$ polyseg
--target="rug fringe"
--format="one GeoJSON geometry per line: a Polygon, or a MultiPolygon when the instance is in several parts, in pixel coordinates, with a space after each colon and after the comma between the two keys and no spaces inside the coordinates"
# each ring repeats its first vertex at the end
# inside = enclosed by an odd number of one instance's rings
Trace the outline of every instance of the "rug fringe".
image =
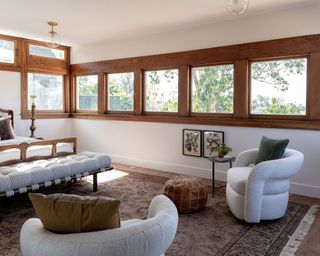
{"type": "Polygon", "coordinates": [[[280,256],[294,256],[302,242],[304,238],[308,232],[311,226],[315,220],[317,212],[319,211],[319,205],[312,205],[305,216],[300,223],[297,229],[292,235],[280,254],[280,256]]]}

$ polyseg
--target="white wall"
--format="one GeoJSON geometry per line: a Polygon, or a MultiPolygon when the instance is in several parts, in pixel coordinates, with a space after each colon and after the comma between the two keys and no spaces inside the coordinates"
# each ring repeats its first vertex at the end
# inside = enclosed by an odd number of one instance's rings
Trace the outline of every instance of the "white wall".
{"type": "MultiPolygon", "coordinates": [[[[274,129],[238,127],[216,126],[185,125],[175,124],[164,124],[141,122],[110,121],[98,120],[90,120],[73,119],[73,125],[72,129],[75,136],[79,137],[79,145],[81,149],[91,151],[104,152],[110,154],[114,162],[129,164],[150,168],[166,171],[189,174],[209,178],[211,177],[211,164],[207,159],[187,156],[182,155],[182,129],[186,128],[206,130],[216,130],[225,132],[225,142],[233,147],[232,155],[236,155],[245,149],[258,147],[260,140],[263,135],[273,138],[290,138],[289,147],[299,150],[305,154],[305,161],[303,169],[297,176],[293,178],[292,192],[311,196],[320,197],[320,183],[319,172],[320,160],[319,156],[320,132],[316,131],[274,129]]],[[[221,164],[216,167],[217,171],[216,178],[220,180],[225,180],[227,165],[221,164]]]]}
{"type": "MultiPolygon", "coordinates": [[[[302,151],[305,155],[305,161],[303,169],[293,180],[292,191],[299,194],[320,197],[320,160],[319,156],[320,131],[276,129],[233,127],[167,124],[96,120],[82,120],[72,119],[72,131],[79,139],[81,149],[103,152],[110,154],[114,161],[162,170],[195,175],[206,177],[210,177],[211,166],[208,160],[182,155],[182,128],[221,130],[225,132],[226,142],[234,148],[233,154],[237,155],[242,150],[258,146],[262,135],[278,138],[290,138],[289,147],[302,151]]],[[[72,62],[76,63],[154,54],[203,48],[294,36],[320,33],[320,4],[304,7],[296,9],[283,10],[254,17],[246,17],[236,20],[218,24],[214,24],[155,35],[147,37],[136,38],[104,44],[98,44],[72,49],[72,62]]],[[[225,179],[227,165],[219,165],[218,170],[218,179],[225,179]]]]}
{"type": "Polygon", "coordinates": [[[319,3],[298,8],[269,13],[262,14],[258,16],[244,17],[221,23],[208,24],[204,26],[187,29],[179,30],[148,36],[100,44],[90,45],[79,47],[75,47],[71,49],[71,63],[78,63],[110,59],[166,53],[228,45],[258,41],[281,38],[320,33],[320,0],[319,3]]]}
{"type": "MultiPolygon", "coordinates": [[[[28,120],[22,120],[20,115],[21,111],[20,77],[20,73],[18,72],[0,71],[0,108],[10,109],[14,110],[15,118],[14,117],[15,129],[16,135],[21,136],[30,136],[30,132],[29,127],[32,121],[28,120]]],[[[71,136],[71,121],[68,119],[51,119],[43,120],[45,119],[36,120],[36,124],[37,128],[35,132],[36,136],[47,138],[58,138],[71,136]]]]}

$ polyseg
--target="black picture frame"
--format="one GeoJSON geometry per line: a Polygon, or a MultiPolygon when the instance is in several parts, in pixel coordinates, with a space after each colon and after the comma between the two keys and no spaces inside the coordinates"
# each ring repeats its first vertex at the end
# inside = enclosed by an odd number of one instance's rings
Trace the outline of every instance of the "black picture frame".
{"type": "Polygon", "coordinates": [[[202,130],[190,129],[183,129],[182,132],[182,154],[187,156],[202,157],[202,130]],[[198,137],[193,137],[196,136],[198,137]],[[188,135],[189,133],[189,137],[188,135]]]}
{"type": "MultiPolygon", "coordinates": [[[[205,130],[203,131],[202,140],[203,140],[202,143],[203,149],[202,147],[203,157],[205,158],[209,158],[210,155],[214,152],[213,149],[218,144],[226,143],[225,142],[225,138],[224,131],[205,130]],[[219,141],[216,141],[216,139],[219,139],[219,141]]],[[[217,153],[214,155],[218,155],[217,153]]]]}

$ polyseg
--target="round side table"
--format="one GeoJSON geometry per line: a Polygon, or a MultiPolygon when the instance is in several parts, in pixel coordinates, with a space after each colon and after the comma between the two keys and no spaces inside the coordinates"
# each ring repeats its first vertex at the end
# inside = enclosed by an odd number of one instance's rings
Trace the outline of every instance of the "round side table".
{"type": "Polygon", "coordinates": [[[212,162],[212,197],[214,197],[214,193],[215,185],[214,187],[215,181],[215,163],[228,163],[230,164],[230,168],[232,168],[232,164],[236,159],[236,157],[232,156],[226,156],[222,158],[221,158],[217,156],[211,156],[207,159],[212,162]]]}

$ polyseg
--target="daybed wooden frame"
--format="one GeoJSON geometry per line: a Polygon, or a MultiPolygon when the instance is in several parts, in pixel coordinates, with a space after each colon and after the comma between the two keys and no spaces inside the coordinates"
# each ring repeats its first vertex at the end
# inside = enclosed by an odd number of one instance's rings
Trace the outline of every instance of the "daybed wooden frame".
{"type": "MultiPolygon", "coordinates": [[[[20,149],[20,159],[12,160],[7,161],[0,163],[0,166],[5,166],[25,162],[42,159],[47,159],[60,156],[65,156],[75,154],[77,153],[77,140],[75,137],[67,138],[51,140],[36,141],[34,142],[11,145],[0,146],[0,152],[12,149],[20,149]],[[27,157],[27,150],[35,146],[52,146],[51,155],[45,156],[39,156],[27,157]],[[57,145],[60,143],[68,143],[73,144],[73,152],[57,152],[57,145]]],[[[110,166],[110,167],[103,169],[96,170],[89,172],[89,175],[93,175],[93,191],[96,192],[98,188],[98,179],[97,174],[101,172],[108,171],[114,168],[110,166]]],[[[72,175],[71,180],[67,180],[63,177],[59,183],[67,182],[66,181],[70,183],[80,177],[77,175],[72,175]]],[[[14,195],[20,194],[19,188],[14,190],[14,195]]],[[[0,198],[7,197],[5,192],[0,193],[0,198]]],[[[27,192],[35,190],[31,186],[27,187],[27,192]]],[[[45,187],[45,183],[40,183],[38,189],[45,187]]],[[[52,185],[55,185],[55,181],[51,180],[52,185]]],[[[81,178],[85,176],[84,174],[80,174],[81,178]]]]}
{"type": "Polygon", "coordinates": [[[41,140],[33,142],[24,142],[19,144],[9,145],[0,146],[0,152],[12,149],[18,149],[20,152],[20,159],[15,160],[11,160],[3,162],[0,163],[0,166],[5,166],[14,164],[22,162],[27,162],[42,159],[47,159],[60,156],[65,156],[78,153],[77,152],[77,140],[75,137],[66,138],[51,140],[41,140]],[[51,155],[45,156],[39,156],[27,157],[27,153],[28,149],[33,147],[35,146],[52,146],[52,148],[51,155]],[[60,143],[66,143],[73,144],[73,152],[57,152],[57,144],[59,144],[60,143]]]}

